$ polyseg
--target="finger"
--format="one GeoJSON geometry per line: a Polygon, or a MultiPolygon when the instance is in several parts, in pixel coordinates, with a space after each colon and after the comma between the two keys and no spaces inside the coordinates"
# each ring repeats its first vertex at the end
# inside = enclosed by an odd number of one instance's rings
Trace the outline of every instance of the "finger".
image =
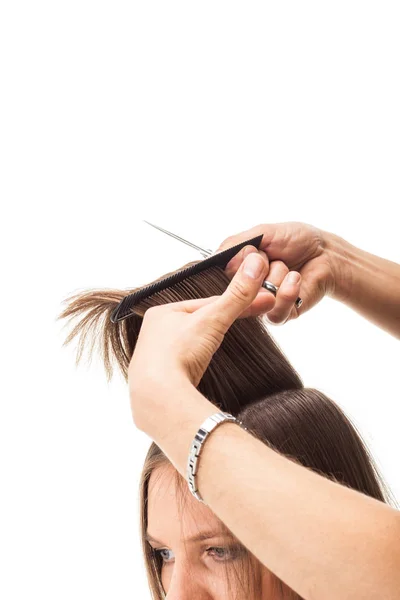
{"type": "Polygon", "coordinates": [[[184,312],[188,313],[192,313],[207,305],[212,303],[216,301],[216,299],[220,297],[219,295],[214,295],[205,298],[201,298],[181,301],[170,303],[167,305],[171,310],[184,312]]]}
{"type": "Polygon", "coordinates": [[[245,310],[249,308],[259,292],[262,283],[268,271],[269,266],[266,260],[257,251],[249,254],[245,259],[224,293],[216,299],[212,306],[205,306],[198,312],[205,316],[213,315],[223,327],[225,332],[232,324],[245,310]]]}
{"type": "Polygon", "coordinates": [[[277,293],[275,307],[265,315],[267,320],[271,323],[276,325],[285,323],[289,318],[292,312],[294,305],[299,293],[301,285],[301,277],[300,273],[290,270],[284,278],[277,293]]]}
{"type": "MultiPolygon", "coordinates": [[[[239,318],[243,318],[253,316],[259,316],[272,311],[276,304],[276,299],[274,294],[270,291],[262,287],[261,287],[257,296],[250,306],[241,314],[239,318]]],[[[277,260],[270,263],[269,265],[269,269],[266,279],[279,288],[282,282],[289,271],[289,270],[285,263],[277,260]]],[[[265,252],[259,251],[260,255],[265,255],[265,252]]]]}
{"type": "MultiPolygon", "coordinates": [[[[243,311],[238,318],[245,318],[253,316],[258,316],[272,310],[275,304],[275,296],[261,286],[255,299],[248,308],[243,311]]],[[[205,299],[197,299],[170,304],[169,306],[178,305],[175,307],[179,310],[182,310],[188,313],[194,312],[207,304],[215,301],[220,296],[213,296],[205,299]]],[[[247,246],[243,249],[245,252],[245,256],[252,253],[257,252],[265,261],[268,265],[268,259],[266,255],[263,251],[258,251],[254,246],[247,246]]],[[[276,275],[273,282],[275,283],[276,279],[276,275]]]]}
{"type": "Polygon", "coordinates": [[[301,307],[302,308],[296,308],[296,315],[300,316],[318,303],[323,298],[326,293],[326,283],[329,278],[329,265],[319,265],[317,269],[312,263],[308,263],[299,270],[301,277],[301,297],[303,301],[301,307]]]}
{"type": "MultiPolygon", "coordinates": [[[[281,287],[280,286],[289,272],[289,268],[287,266],[284,262],[279,260],[271,261],[269,271],[267,276],[267,280],[272,283],[277,287],[281,287]]],[[[266,293],[272,293],[264,288],[266,293]]]]}
{"type": "MultiPolygon", "coordinates": [[[[185,312],[190,313],[194,312],[206,305],[215,301],[219,296],[215,295],[205,298],[193,299],[169,303],[165,305],[168,309],[172,310],[176,310],[185,312]]],[[[258,251],[254,246],[248,245],[243,248],[241,252],[244,254],[242,262],[246,256],[252,253],[259,253],[268,265],[268,259],[266,255],[263,251],[258,251]]],[[[274,303],[263,301],[267,308],[265,310],[269,310],[273,308],[274,303]]],[[[264,288],[260,287],[260,292],[267,292],[264,288]]],[[[252,314],[250,310],[249,315],[252,314]]]]}
{"type": "MultiPolygon", "coordinates": [[[[290,270],[286,263],[280,260],[270,261],[270,272],[269,270],[267,281],[273,283],[278,289],[290,270]]],[[[300,307],[303,301],[301,297],[296,297],[295,302],[295,307],[298,308],[300,307]]],[[[267,293],[275,293],[270,291],[266,289],[267,293]]],[[[262,288],[265,289],[265,287],[262,288]]]]}
{"type": "Polygon", "coordinates": [[[261,224],[238,234],[230,236],[223,241],[217,251],[224,250],[244,241],[261,234],[262,238],[258,247],[267,253],[270,260],[282,260],[287,264],[289,268],[298,270],[310,260],[315,257],[320,255],[323,249],[323,245],[322,240],[323,236],[321,230],[305,223],[297,222],[285,222],[281,223],[267,223],[261,224]]]}
{"type": "Polygon", "coordinates": [[[273,237],[275,233],[276,229],[276,224],[259,224],[249,229],[233,235],[228,237],[221,243],[216,252],[222,251],[232,247],[242,242],[262,234],[263,236],[260,246],[263,250],[265,246],[269,244],[273,237]]]}
{"type": "Polygon", "coordinates": [[[241,313],[238,318],[256,317],[257,316],[263,315],[269,311],[272,310],[275,305],[276,301],[275,296],[263,288],[260,288],[260,290],[250,306],[241,313]]]}
{"type": "Polygon", "coordinates": [[[264,260],[268,262],[268,258],[265,252],[256,248],[256,247],[251,245],[247,245],[231,259],[228,263],[225,268],[225,272],[231,280],[243,262],[246,256],[252,252],[258,252],[264,259],[264,260]]]}
{"type": "MultiPolygon", "coordinates": [[[[257,316],[270,310],[274,307],[275,301],[275,297],[263,287],[260,287],[256,297],[252,304],[240,315],[240,318],[251,316],[257,316]]],[[[198,310],[204,306],[213,302],[221,296],[215,295],[209,297],[176,302],[168,304],[169,309],[192,313],[198,310]]],[[[252,253],[258,253],[268,266],[268,258],[265,252],[257,250],[254,246],[248,245],[250,246],[245,246],[239,254],[244,253],[240,264],[242,264],[245,257],[252,253]]],[[[273,282],[275,283],[276,275],[273,282]]]]}

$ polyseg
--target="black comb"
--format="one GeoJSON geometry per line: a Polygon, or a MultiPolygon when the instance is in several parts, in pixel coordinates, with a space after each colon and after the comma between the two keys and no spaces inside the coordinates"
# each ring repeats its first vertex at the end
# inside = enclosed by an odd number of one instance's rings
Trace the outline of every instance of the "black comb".
{"type": "Polygon", "coordinates": [[[110,318],[111,322],[115,323],[125,319],[132,315],[131,308],[142,300],[154,294],[178,283],[189,277],[201,272],[211,267],[217,266],[224,269],[232,258],[246,245],[250,245],[254,246],[258,249],[264,234],[261,234],[202,260],[196,264],[185,268],[167,277],[145,287],[141,288],[125,297],[113,311],[110,318]]]}

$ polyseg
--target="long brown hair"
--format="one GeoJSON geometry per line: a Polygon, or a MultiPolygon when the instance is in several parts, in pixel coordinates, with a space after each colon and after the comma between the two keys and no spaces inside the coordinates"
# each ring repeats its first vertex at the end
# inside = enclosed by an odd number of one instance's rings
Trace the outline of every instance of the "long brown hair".
{"type": "MultiPolygon", "coordinates": [[[[251,434],[288,458],[329,478],[396,507],[396,501],[380,475],[374,461],[355,426],[335,402],[317,390],[303,387],[300,377],[268,332],[261,317],[251,317],[237,320],[228,331],[220,347],[214,355],[198,387],[202,394],[222,410],[240,417],[251,434]]],[[[115,361],[126,381],[130,361],[133,354],[145,311],[152,306],[188,299],[206,297],[223,293],[230,280],[221,268],[213,267],[142,301],[133,310],[132,316],[115,324],[110,321],[111,314],[122,298],[135,290],[104,289],[81,292],[66,299],[67,306],[57,318],[80,319],[65,340],[64,346],[78,336],[77,364],[81,359],[85,349],[89,344],[89,356],[95,348],[100,352],[108,380],[112,378],[115,361]]],[[[161,581],[161,562],[146,539],[148,487],[150,476],[159,468],[171,464],[156,444],[152,442],[146,457],[140,483],[140,528],[143,551],[152,598],[162,600],[165,596],[161,581]]],[[[247,549],[236,577],[247,597],[260,598],[259,580],[261,569],[265,568],[247,549]],[[248,595],[252,587],[254,596],[248,595]]],[[[301,598],[276,577],[276,597],[301,598]]],[[[175,470],[175,480],[182,492],[187,483],[175,470]]]]}

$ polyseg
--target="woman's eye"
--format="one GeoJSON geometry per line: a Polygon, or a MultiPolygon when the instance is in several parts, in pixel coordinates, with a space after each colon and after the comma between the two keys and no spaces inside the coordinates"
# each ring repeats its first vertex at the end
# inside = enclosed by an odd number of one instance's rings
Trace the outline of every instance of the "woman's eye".
{"type": "Polygon", "coordinates": [[[155,552],[157,556],[161,556],[163,563],[167,563],[172,561],[169,559],[168,558],[168,553],[171,552],[170,550],[166,549],[154,549],[154,553],[155,552]]]}
{"type": "Polygon", "coordinates": [[[211,547],[207,549],[207,553],[211,551],[211,554],[217,561],[222,562],[233,560],[239,555],[239,549],[235,547],[211,547]]]}
{"type": "MultiPolygon", "coordinates": [[[[210,547],[206,549],[208,555],[213,557],[216,562],[225,562],[236,559],[240,553],[240,547],[210,547]]],[[[156,555],[161,557],[163,563],[165,564],[173,562],[170,555],[172,551],[168,549],[153,549],[156,555]]]]}

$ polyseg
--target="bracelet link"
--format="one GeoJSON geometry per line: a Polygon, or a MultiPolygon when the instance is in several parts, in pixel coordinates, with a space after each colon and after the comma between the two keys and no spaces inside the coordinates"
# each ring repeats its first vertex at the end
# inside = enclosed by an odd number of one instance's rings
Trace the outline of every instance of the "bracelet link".
{"type": "Polygon", "coordinates": [[[226,421],[235,422],[241,426],[242,426],[242,422],[232,415],[228,413],[220,412],[216,412],[205,420],[200,427],[193,439],[189,453],[187,465],[187,479],[190,492],[196,497],[196,499],[205,504],[197,488],[196,476],[198,468],[199,458],[205,441],[210,434],[217,426],[226,421]]]}

